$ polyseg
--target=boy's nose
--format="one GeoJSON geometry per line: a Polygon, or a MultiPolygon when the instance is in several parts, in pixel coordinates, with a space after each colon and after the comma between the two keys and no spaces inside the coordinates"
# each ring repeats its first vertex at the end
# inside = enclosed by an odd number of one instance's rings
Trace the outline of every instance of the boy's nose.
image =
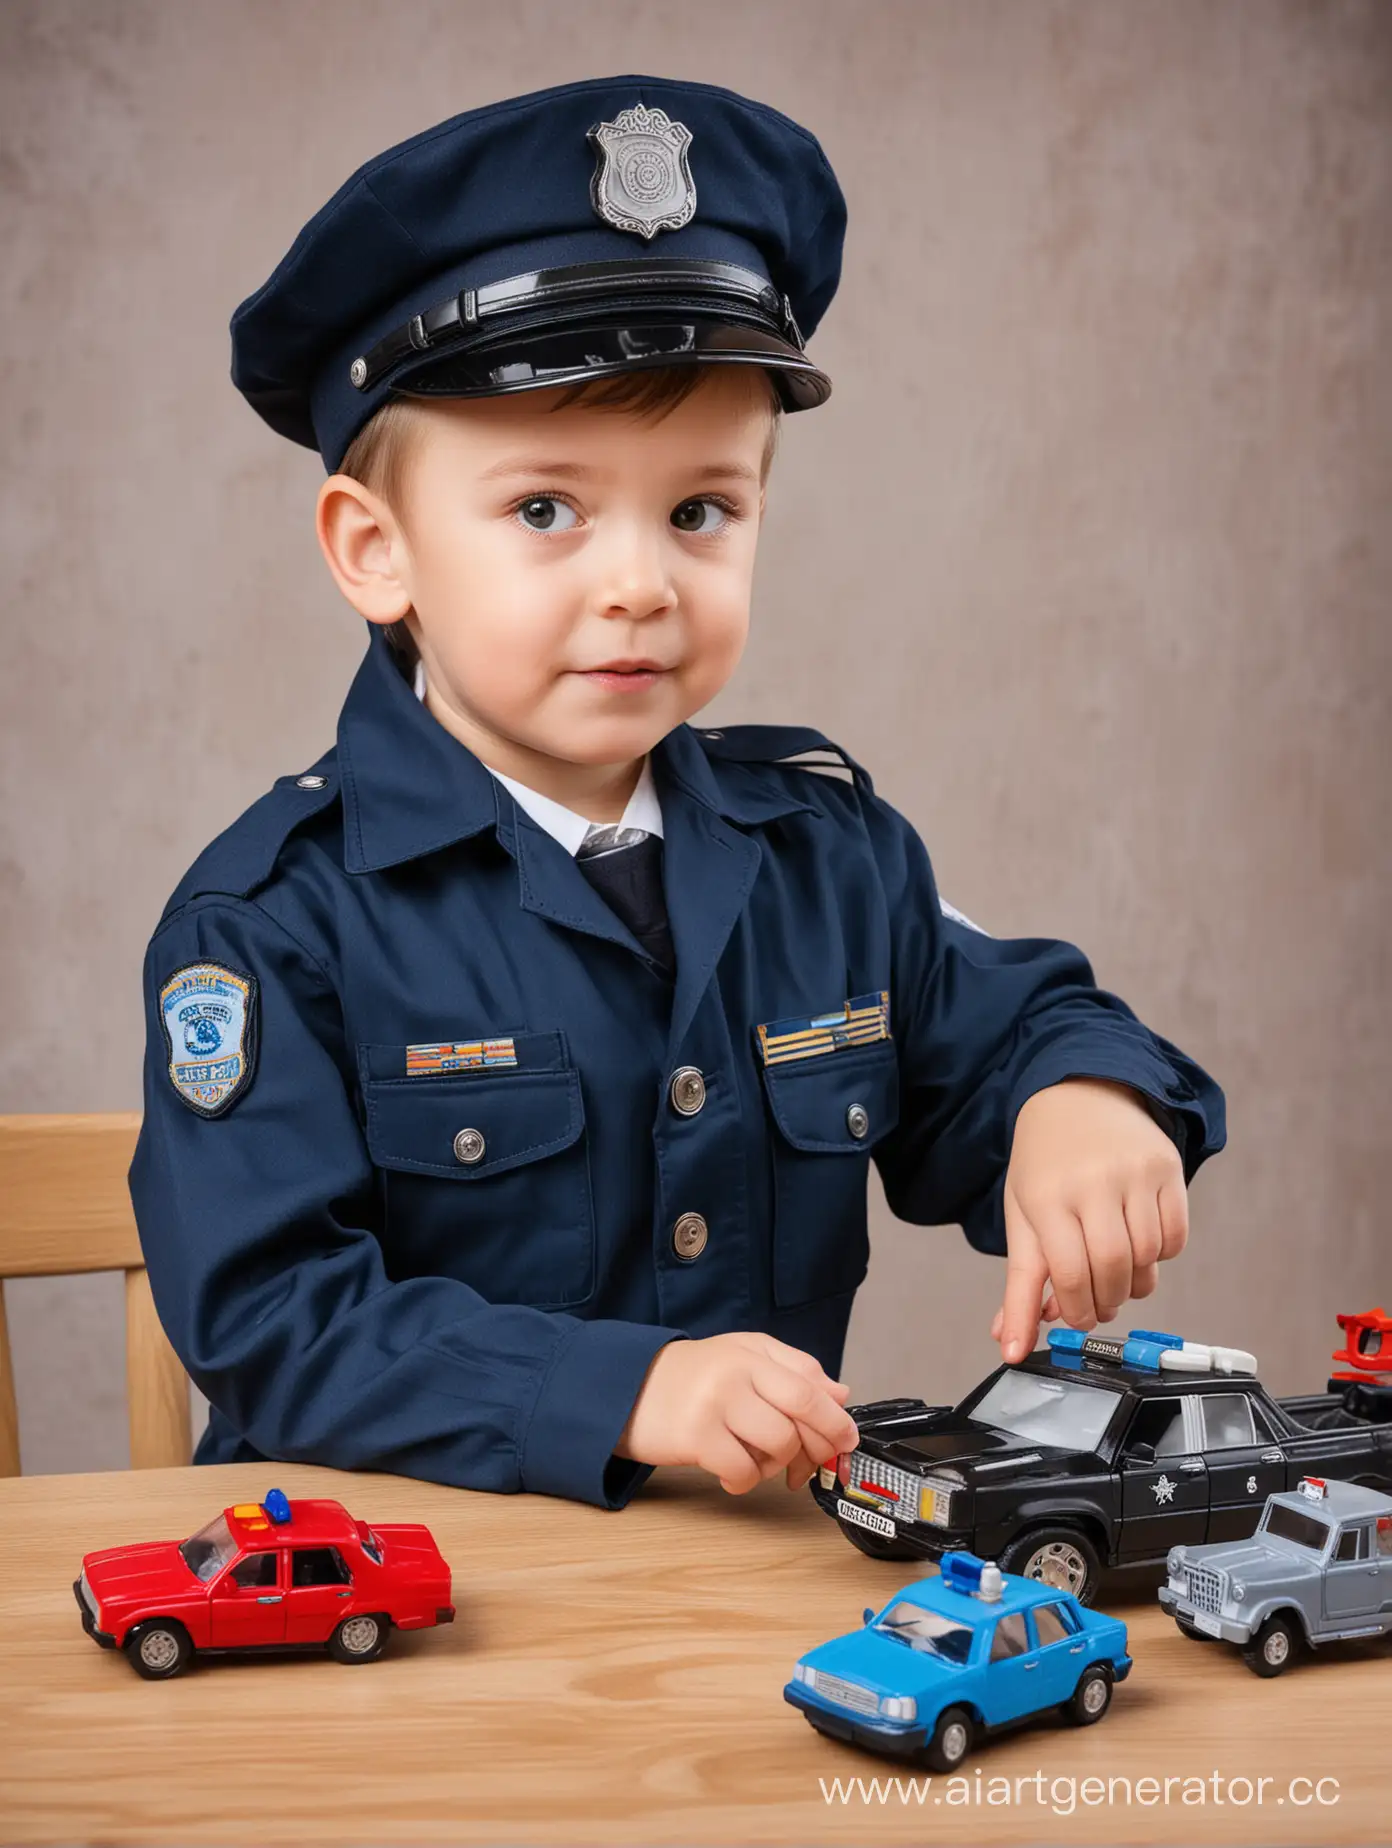
{"type": "Polygon", "coordinates": [[[599,612],[644,616],[672,607],[676,600],[664,544],[656,535],[635,525],[613,532],[596,557],[598,570],[594,583],[594,603],[599,612]]]}

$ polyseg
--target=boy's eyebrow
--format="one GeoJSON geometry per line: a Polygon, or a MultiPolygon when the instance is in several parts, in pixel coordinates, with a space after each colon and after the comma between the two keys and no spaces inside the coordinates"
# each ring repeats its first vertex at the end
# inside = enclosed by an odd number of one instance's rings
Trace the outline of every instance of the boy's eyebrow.
{"type": "MultiPolygon", "coordinates": [[[[536,476],[557,478],[580,479],[593,475],[594,471],[579,463],[554,459],[525,458],[506,458],[481,471],[480,481],[517,476],[536,476]]],[[[739,479],[758,484],[761,479],[757,470],[741,462],[730,461],[710,464],[692,471],[687,478],[698,482],[719,479],[739,479]]]]}
{"type": "Polygon", "coordinates": [[[744,463],[731,461],[722,463],[711,464],[702,469],[695,471],[694,478],[699,481],[735,478],[759,484],[761,478],[757,470],[744,463]]]}

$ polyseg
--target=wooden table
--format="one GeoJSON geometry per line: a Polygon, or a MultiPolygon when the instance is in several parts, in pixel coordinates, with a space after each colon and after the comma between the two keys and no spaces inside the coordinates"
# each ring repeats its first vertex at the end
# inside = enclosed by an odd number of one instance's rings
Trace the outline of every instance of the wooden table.
{"type": "Polygon", "coordinates": [[[1386,1842],[1392,1823],[1392,1660],[1387,1643],[1342,1646],[1263,1683],[1228,1649],[1184,1641],[1147,1591],[1109,1591],[1101,1602],[1128,1622],[1136,1666],[1101,1725],[1079,1731],[1052,1720],[980,1747],[957,1780],[932,1779],[820,1737],[781,1696],[798,1653],[847,1628],[919,1569],[860,1557],[809,1500],[774,1483],[739,1499],[692,1471],[658,1472],[627,1510],[614,1514],[545,1497],[471,1494],[394,1478],[289,1466],[243,1466],[0,1480],[0,1839],[7,1843],[751,1842],[978,1841],[1386,1842]],[[207,1659],[171,1683],[148,1683],[83,1634],[71,1588],[83,1553],[108,1545],[189,1534],[225,1505],[259,1498],[274,1484],[293,1495],[334,1495],[363,1519],[424,1519],[454,1570],[455,1625],[396,1637],[379,1663],[347,1668],[320,1656],[207,1659]],[[1296,1778],[1339,1780],[1334,1802],[1295,1804],[1285,1792],[1296,1778]],[[1267,1778],[1263,1803],[1229,1780],[1267,1778]],[[838,1777],[850,1800],[823,1797],[838,1777]]]}

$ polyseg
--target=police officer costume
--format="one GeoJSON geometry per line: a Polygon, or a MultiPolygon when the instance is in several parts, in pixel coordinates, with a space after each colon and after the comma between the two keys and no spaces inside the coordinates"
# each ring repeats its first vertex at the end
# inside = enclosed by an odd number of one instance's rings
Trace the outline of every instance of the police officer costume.
{"type": "MultiPolygon", "coordinates": [[[[924,844],[849,755],[811,726],[675,727],[648,755],[662,833],[578,857],[425,709],[382,631],[374,627],[329,752],[309,770],[285,776],[201,855],[171,897],[147,952],[145,1115],[130,1182],[155,1299],[175,1349],[213,1408],[196,1460],[294,1459],[622,1506],[648,1469],[611,1454],[652,1358],[669,1339],[762,1328],[838,1371],[853,1295],[867,1268],[866,1191],[872,1159],[897,1217],[926,1225],[960,1223],[979,1250],[1004,1252],[1003,1184],[1016,1112],[1032,1092],[1076,1074],[1133,1085],[1176,1136],[1188,1177],[1224,1141],[1222,1093],[1201,1069],[1096,985],[1084,955],[1061,941],[993,939],[941,904],[924,844]]],[[[817,140],[777,112],[715,87],[629,76],[564,86],[462,114],[368,161],[315,216],[233,322],[233,380],[272,428],[337,465],[356,430],[393,394],[489,395],[659,364],[762,364],[791,411],[818,405],[831,387],[804,349],[838,282],[845,204],[817,140]]]]}

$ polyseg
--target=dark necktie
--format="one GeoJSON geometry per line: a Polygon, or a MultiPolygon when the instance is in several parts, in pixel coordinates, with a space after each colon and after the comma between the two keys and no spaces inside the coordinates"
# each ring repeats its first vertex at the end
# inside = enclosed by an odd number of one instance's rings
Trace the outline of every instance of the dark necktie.
{"type": "Polygon", "coordinates": [[[577,863],[584,876],[670,978],[675,973],[675,955],[668,921],[662,877],[663,845],[662,836],[614,824],[593,824],[576,855],[577,863]]]}

